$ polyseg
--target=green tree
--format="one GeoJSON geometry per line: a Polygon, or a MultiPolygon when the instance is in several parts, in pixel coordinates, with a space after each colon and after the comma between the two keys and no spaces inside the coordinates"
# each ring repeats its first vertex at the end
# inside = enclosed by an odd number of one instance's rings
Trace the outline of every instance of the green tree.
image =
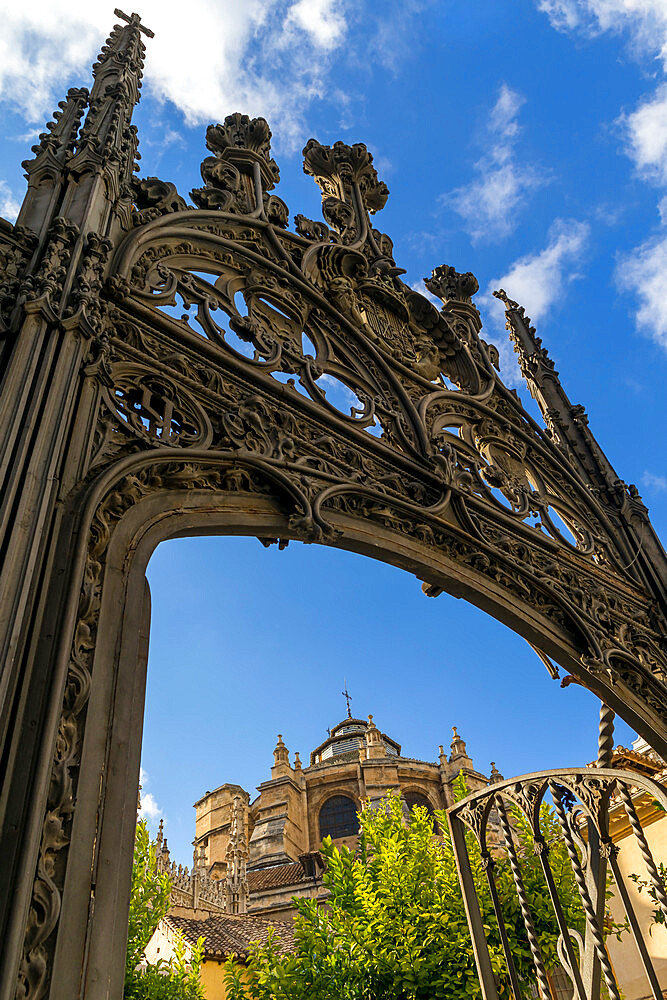
{"type": "MultiPolygon", "coordinates": [[[[327,864],[323,881],[331,893],[327,908],[318,907],[314,900],[296,901],[295,952],[281,955],[277,939],[252,947],[246,984],[230,963],[225,974],[229,1000],[411,1000],[459,1000],[481,996],[448,826],[444,814],[436,816],[443,836],[434,838],[433,821],[424,808],[414,808],[409,825],[405,821],[401,799],[389,794],[378,809],[365,808],[360,815],[360,837],[357,852],[335,847],[327,837],[321,849],[327,864]]],[[[524,881],[545,964],[551,970],[558,963],[556,948],[559,933],[528,826],[517,816],[514,822],[524,881]]],[[[501,856],[496,863],[495,875],[517,970],[528,996],[534,977],[531,955],[508,861],[501,856]]],[[[550,859],[569,926],[583,932],[583,916],[572,872],[553,816],[545,808],[543,828],[551,844],[550,859]]],[[[471,835],[468,847],[486,929],[492,961],[502,998],[511,996],[499,935],[480,853],[471,835]]]]}
{"type": "Polygon", "coordinates": [[[186,947],[181,935],[176,940],[173,957],[169,961],[161,960],[155,964],[146,964],[144,969],[139,968],[146,948],[160,921],[167,913],[172,884],[169,874],[158,871],[155,848],[150,839],[146,822],[142,819],[137,825],[134,853],[125,977],[124,1000],[203,1000],[204,995],[200,982],[200,974],[204,942],[201,937],[192,951],[190,961],[186,961],[186,947]]]}

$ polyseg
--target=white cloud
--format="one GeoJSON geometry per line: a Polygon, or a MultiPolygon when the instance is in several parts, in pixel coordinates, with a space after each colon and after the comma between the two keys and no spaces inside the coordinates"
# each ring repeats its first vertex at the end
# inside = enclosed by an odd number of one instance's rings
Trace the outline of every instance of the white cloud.
{"type": "MultiPolygon", "coordinates": [[[[293,144],[302,139],[303,113],[309,102],[325,93],[328,56],[343,41],[346,29],[343,0],[243,0],[189,0],[188,9],[189,30],[183,30],[182,5],[175,0],[142,0],[142,21],[156,33],[149,41],[144,86],[158,98],[173,101],[191,125],[220,119],[234,111],[266,116],[274,124],[283,144],[293,144]]],[[[21,5],[0,0],[0,15],[4,29],[0,35],[0,96],[22,110],[29,121],[44,121],[70,84],[87,81],[87,72],[113,23],[108,4],[99,0],[36,0],[21,5]]]]}
{"type": "Polygon", "coordinates": [[[33,127],[24,133],[8,136],[7,138],[12,141],[19,142],[22,144],[34,144],[38,141],[40,133],[43,131],[43,124],[39,127],[33,127]]]}
{"type": "Polygon", "coordinates": [[[657,475],[646,470],[641,477],[641,484],[651,491],[658,492],[667,492],[667,477],[661,475],[657,475]]]}
{"type": "Polygon", "coordinates": [[[142,766],[140,769],[140,797],[141,807],[138,814],[139,818],[146,819],[152,831],[155,830],[160,819],[164,818],[163,813],[152,793],[144,791],[149,783],[149,776],[142,766]]]}
{"type": "MultiPolygon", "coordinates": [[[[605,31],[627,32],[636,56],[650,55],[663,61],[663,68],[667,73],[667,0],[537,0],[538,7],[547,14],[553,26],[561,30],[573,30],[593,34],[605,31]]],[[[667,282],[667,237],[663,230],[660,234],[650,237],[620,260],[616,269],[616,280],[620,289],[634,293],[640,301],[635,316],[636,325],[667,349],[667,300],[664,293],[667,282]]],[[[632,112],[621,115],[619,120],[626,143],[626,151],[638,170],[646,179],[667,186],[667,83],[663,83],[632,112]]],[[[667,224],[667,196],[663,196],[657,205],[663,227],[667,224]]]]}
{"type": "Polygon", "coordinates": [[[548,182],[548,176],[533,165],[518,163],[514,148],[520,132],[517,115],[526,99],[503,83],[496,103],[489,116],[488,135],[492,143],[490,152],[475,163],[476,177],[470,184],[457,188],[443,197],[443,203],[451,206],[463,219],[466,230],[474,242],[483,239],[502,239],[516,227],[518,210],[525,204],[530,193],[548,182]]]}
{"type": "Polygon", "coordinates": [[[640,304],[635,316],[637,327],[648,333],[658,342],[667,349],[667,297],[664,292],[667,287],[667,235],[661,234],[646,241],[621,260],[616,268],[616,279],[620,289],[631,291],[638,297],[640,304]]]}
{"type": "MultiPolygon", "coordinates": [[[[625,33],[636,56],[646,69],[646,55],[662,61],[663,68],[667,73],[667,0],[537,0],[537,7],[548,15],[551,25],[559,30],[570,31],[591,36],[604,32],[625,33]]],[[[621,115],[619,121],[625,134],[628,154],[639,170],[648,177],[661,183],[667,183],[667,84],[661,84],[652,96],[639,105],[635,111],[621,115]]]]}
{"type": "Polygon", "coordinates": [[[431,293],[425,285],[423,279],[416,281],[410,285],[411,289],[419,293],[426,298],[439,309],[442,307],[442,301],[436,297],[433,293],[431,293]]]}
{"type": "Polygon", "coordinates": [[[298,0],[289,11],[287,21],[288,26],[294,24],[311,36],[314,43],[325,49],[333,48],[342,38],[345,32],[345,21],[340,10],[336,9],[338,5],[336,0],[298,0]]]}
{"type": "Polygon", "coordinates": [[[537,0],[537,7],[547,15],[553,27],[562,31],[574,31],[593,35],[607,31],[617,33],[628,32],[633,47],[638,55],[648,53],[659,56],[667,66],[667,5],[664,0],[537,0]]]}
{"type": "Polygon", "coordinates": [[[366,62],[370,59],[380,65],[394,75],[398,73],[405,61],[414,58],[416,49],[424,35],[424,25],[429,15],[426,11],[438,0],[384,0],[383,4],[367,4],[363,10],[361,3],[356,5],[363,20],[362,49],[354,53],[353,58],[366,62]]]}
{"type": "Polygon", "coordinates": [[[14,195],[6,181],[0,179],[0,216],[10,222],[14,223],[20,209],[20,203],[14,195]]]}
{"type": "Polygon", "coordinates": [[[500,90],[499,96],[490,116],[491,129],[502,137],[513,138],[518,134],[519,130],[517,119],[518,114],[525,101],[524,97],[503,84],[500,90]]]}
{"type": "Polygon", "coordinates": [[[574,220],[562,220],[558,219],[550,227],[547,246],[541,251],[519,258],[502,276],[491,281],[483,295],[479,296],[478,304],[489,327],[486,338],[498,346],[503,377],[508,385],[517,385],[521,383],[516,361],[504,332],[505,322],[504,305],[491,294],[495,289],[504,288],[509,297],[519,302],[526,310],[526,314],[536,323],[544,320],[549,310],[563,295],[568,283],[581,276],[576,267],[587,244],[590,228],[588,224],[574,220]]]}
{"type": "Polygon", "coordinates": [[[152,824],[158,821],[162,815],[162,811],[152,793],[148,793],[142,796],[141,807],[139,814],[140,818],[145,818],[152,824]]]}
{"type": "Polygon", "coordinates": [[[628,141],[628,153],[634,161],[637,168],[649,178],[667,184],[667,84],[663,84],[655,93],[653,97],[638,107],[634,112],[621,118],[628,141]]]}
{"type": "MultiPolygon", "coordinates": [[[[537,7],[547,14],[552,25],[559,30],[575,31],[579,37],[583,32],[590,36],[603,32],[626,33],[635,54],[646,68],[646,55],[662,60],[663,68],[667,73],[667,0],[537,0],[537,7]]],[[[653,96],[642,103],[634,112],[621,116],[620,122],[625,131],[629,154],[639,169],[655,179],[667,184],[667,83],[657,88],[653,96]]]]}
{"type": "Polygon", "coordinates": [[[504,288],[509,296],[520,303],[535,322],[543,319],[554,302],[561,297],[567,284],[580,276],[576,268],[587,242],[590,230],[589,224],[583,222],[558,219],[551,225],[549,232],[549,241],[546,247],[537,253],[519,258],[502,277],[492,280],[484,297],[484,303],[490,305],[494,300],[489,296],[493,289],[504,288]]]}
{"type": "Polygon", "coordinates": [[[538,9],[547,14],[552,25],[559,30],[571,30],[578,26],[580,22],[580,18],[579,3],[575,0],[538,0],[538,9]]]}

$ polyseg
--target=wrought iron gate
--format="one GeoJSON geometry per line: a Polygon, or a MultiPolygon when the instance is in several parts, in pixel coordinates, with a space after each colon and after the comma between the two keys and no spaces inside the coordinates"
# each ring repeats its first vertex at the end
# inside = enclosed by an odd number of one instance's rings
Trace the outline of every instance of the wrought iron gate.
{"type": "Polygon", "coordinates": [[[667,810],[667,792],[661,783],[633,770],[611,767],[612,713],[603,708],[601,726],[601,750],[596,766],[550,770],[499,781],[461,800],[447,811],[481,988],[485,1000],[496,1000],[508,987],[516,1000],[525,995],[527,985],[517,971],[496,881],[496,868],[502,862],[510,867],[531,956],[536,994],[544,1000],[558,1000],[553,980],[547,969],[522,871],[527,859],[517,843],[515,826],[520,816],[527,822],[558,930],[558,955],[570,988],[557,992],[580,1000],[598,1000],[602,989],[611,1000],[621,1000],[622,994],[605,939],[609,920],[606,910],[608,884],[622,904],[628,931],[639,953],[653,1000],[662,1000],[663,994],[632,898],[628,880],[642,878],[651,892],[657,910],[667,920],[667,889],[639,817],[636,801],[649,796],[661,810],[667,810]],[[545,835],[543,807],[548,803],[552,808],[580,898],[584,935],[568,924],[550,857],[555,839],[545,835]],[[624,872],[614,838],[613,820],[621,813],[643,858],[645,874],[624,872]],[[480,906],[479,885],[473,877],[473,856],[484,872],[491,902],[491,911],[480,906]],[[502,947],[506,975],[493,968],[489,944],[490,924],[502,947]]]}

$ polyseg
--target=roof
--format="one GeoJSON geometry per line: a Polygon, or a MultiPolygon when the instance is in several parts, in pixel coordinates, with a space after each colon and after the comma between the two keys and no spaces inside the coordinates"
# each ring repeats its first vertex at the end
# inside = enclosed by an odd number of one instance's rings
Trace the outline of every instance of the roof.
{"type": "Polygon", "coordinates": [[[305,881],[309,878],[300,862],[293,862],[247,872],[248,887],[251,894],[275,888],[285,887],[305,881]]]}
{"type": "Polygon", "coordinates": [[[233,955],[242,958],[247,957],[251,942],[257,941],[264,943],[268,940],[269,930],[272,926],[276,934],[279,952],[284,953],[294,951],[294,926],[292,921],[283,921],[244,914],[240,915],[214,915],[202,920],[170,915],[163,919],[175,930],[181,931],[187,943],[194,945],[201,936],[205,940],[204,950],[205,956],[223,959],[233,955]]]}
{"type": "Polygon", "coordinates": [[[243,798],[244,795],[248,801],[250,797],[248,792],[241,786],[235,783],[226,782],[212,791],[208,790],[195,802],[193,807],[195,808],[202,803],[209,797],[223,790],[233,790],[240,794],[243,798]]]}
{"type": "Polygon", "coordinates": [[[247,878],[250,895],[278,888],[285,888],[319,880],[325,867],[325,863],[319,850],[301,854],[298,861],[275,865],[270,865],[265,867],[247,871],[247,878]]]}
{"type": "Polygon", "coordinates": [[[614,748],[612,762],[612,766],[618,766],[619,763],[624,763],[627,769],[646,773],[651,776],[657,776],[664,768],[664,762],[657,754],[649,752],[643,752],[627,748],[619,745],[614,748]]]}
{"type": "MultiPolygon", "coordinates": [[[[665,763],[654,751],[644,752],[618,745],[613,750],[611,767],[622,767],[628,770],[647,775],[659,781],[661,772],[665,770],[665,763]]],[[[587,767],[598,767],[598,761],[592,761],[587,767]]]]}

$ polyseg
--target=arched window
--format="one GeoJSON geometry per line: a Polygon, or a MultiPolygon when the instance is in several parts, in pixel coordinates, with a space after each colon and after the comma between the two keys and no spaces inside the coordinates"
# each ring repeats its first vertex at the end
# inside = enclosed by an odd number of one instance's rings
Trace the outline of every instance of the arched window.
{"type": "Polygon", "coordinates": [[[342,795],[330,797],[323,805],[319,814],[320,838],[327,836],[334,838],[357,835],[359,831],[359,823],[356,804],[350,797],[342,795]]]}
{"type": "Polygon", "coordinates": [[[415,806],[427,808],[429,816],[434,817],[434,829],[436,833],[440,831],[434,816],[434,808],[428,797],[421,793],[416,791],[405,791],[401,793],[410,813],[415,806]]]}

